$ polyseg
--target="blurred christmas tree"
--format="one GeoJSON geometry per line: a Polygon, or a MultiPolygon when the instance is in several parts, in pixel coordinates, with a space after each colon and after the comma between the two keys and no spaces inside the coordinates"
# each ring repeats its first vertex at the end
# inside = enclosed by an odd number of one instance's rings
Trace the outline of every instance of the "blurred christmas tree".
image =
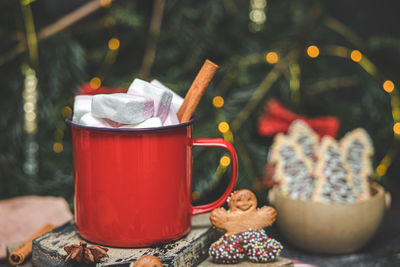
{"type": "MultiPolygon", "coordinates": [[[[197,113],[199,119],[194,132],[196,137],[223,137],[234,143],[239,155],[240,171],[238,188],[248,187],[262,193],[261,179],[267,158],[267,149],[271,139],[257,135],[257,121],[267,99],[275,98],[297,113],[307,116],[328,115],[337,116],[342,122],[340,134],[357,127],[364,127],[371,135],[376,146],[375,164],[379,176],[385,175],[389,166],[389,174],[397,172],[392,161],[398,161],[395,155],[397,148],[396,142],[400,118],[399,101],[395,84],[400,52],[400,38],[391,36],[397,31],[390,28],[398,18],[392,2],[365,1],[358,3],[304,0],[278,1],[254,0],[249,1],[229,0],[188,1],[168,0],[143,1],[79,0],[64,1],[58,0],[0,1],[1,24],[0,65],[1,80],[0,117],[0,198],[24,194],[44,194],[61,195],[72,201],[73,191],[71,137],[63,119],[71,115],[74,95],[79,85],[88,80],[93,88],[101,86],[127,86],[134,78],[157,79],[184,96],[205,58],[209,58],[221,67],[203,99],[197,113]],[[345,26],[337,17],[353,22],[351,26],[345,26]]],[[[195,149],[194,201],[203,202],[215,197],[229,172],[229,159],[223,157],[223,151],[195,149]]]]}

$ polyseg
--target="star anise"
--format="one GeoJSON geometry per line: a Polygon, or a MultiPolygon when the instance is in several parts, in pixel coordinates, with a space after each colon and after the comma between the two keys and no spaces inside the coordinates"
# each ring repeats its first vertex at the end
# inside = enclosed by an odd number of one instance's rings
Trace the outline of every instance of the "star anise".
{"type": "Polygon", "coordinates": [[[74,261],[81,263],[83,262],[87,264],[98,262],[99,262],[101,258],[105,257],[109,257],[107,253],[108,249],[97,245],[93,245],[88,247],[86,242],[81,240],[80,245],[73,244],[73,245],[64,246],[64,249],[67,253],[68,254],[65,260],[65,262],[69,262],[74,261]]]}

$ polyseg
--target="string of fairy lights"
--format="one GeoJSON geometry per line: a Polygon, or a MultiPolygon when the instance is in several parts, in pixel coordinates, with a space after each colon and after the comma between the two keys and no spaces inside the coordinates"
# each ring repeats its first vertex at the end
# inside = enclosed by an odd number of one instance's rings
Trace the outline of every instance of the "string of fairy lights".
{"type": "Polygon", "coordinates": [[[364,55],[358,50],[352,50],[348,48],[340,46],[322,46],[320,49],[317,45],[312,45],[307,48],[307,55],[311,58],[317,58],[320,54],[320,52],[325,55],[339,57],[352,60],[364,69],[368,73],[377,80],[381,82],[383,90],[388,93],[391,99],[391,104],[393,123],[393,132],[395,144],[391,146],[385,155],[376,167],[375,172],[376,176],[374,177],[378,180],[386,174],[387,170],[392,163],[396,150],[397,143],[400,139],[400,98],[393,81],[388,79],[382,79],[380,74],[376,66],[364,55]]]}
{"type": "Polygon", "coordinates": [[[24,118],[24,129],[26,133],[25,148],[25,160],[23,166],[23,170],[27,175],[32,176],[38,174],[38,162],[37,157],[39,148],[39,144],[36,142],[35,135],[37,131],[37,111],[38,93],[37,86],[38,80],[37,80],[35,71],[26,64],[23,68],[23,73],[25,77],[24,84],[24,89],[22,93],[23,100],[24,118]]]}
{"type": "MultiPolygon", "coordinates": [[[[107,47],[108,47],[105,58],[103,64],[106,65],[110,65],[114,64],[120,47],[120,41],[117,37],[113,37],[108,40],[107,47]]],[[[63,147],[62,140],[64,136],[65,125],[63,124],[56,128],[54,135],[55,140],[53,146],[53,151],[58,154],[63,152],[63,147]]],[[[93,89],[97,89],[101,87],[104,78],[103,73],[102,75],[98,75],[91,78],[89,82],[89,86],[93,89]]],[[[72,114],[73,98],[68,100],[68,105],[64,106],[61,111],[63,117],[66,118],[70,117],[72,114]]]]}
{"type": "MultiPolygon", "coordinates": [[[[35,140],[35,134],[37,130],[37,109],[38,95],[37,86],[38,82],[34,68],[24,65],[23,72],[25,79],[24,89],[22,94],[23,98],[24,116],[24,128],[27,135],[26,141],[25,160],[23,167],[24,172],[29,175],[35,175],[38,171],[38,165],[37,156],[39,148],[39,144],[35,140]]],[[[38,65],[37,37],[32,11],[30,5],[36,0],[21,0],[22,13],[25,23],[29,56],[31,61],[34,65],[38,65]]],[[[120,45],[120,39],[113,37],[108,40],[108,48],[104,60],[104,65],[112,65],[116,59],[120,45]]],[[[53,134],[54,140],[53,146],[52,146],[54,153],[58,154],[64,151],[63,141],[65,128],[65,123],[63,122],[58,124],[53,134]]],[[[61,113],[64,118],[70,117],[72,114],[73,99],[71,96],[66,106],[62,107],[61,113]]],[[[100,87],[104,78],[103,75],[99,75],[92,78],[89,83],[92,89],[96,89],[100,87]]],[[[103,8],[107,8],[111,6],[113,0],[100,0],[100,4],[103,8]]]]}
{"type": "MultiPolygon", "coordinates": [[[[218,181],[222,178],[223,174],[225,173],[231,162],[230,157],[226,154],[220,158],[219,165],[216,170],[214,174],[215,180],[218,181]]],[[[225,140],[231,143],[234,143],[234,136],[231,129],[229,123],[225,121],[219,122],[217,127],[219,132],[220,132],[225,140]]],[[[270,51],[265,54],[265,61],[271,64],[276,64],[279,60],[279,56],[277,52],[273,51],[270,51]]],[[[212,100],[212,104],[216,111],[220,111],[223,107],[225,103],[224,97],[217,95],[212,100]]],[[[200,192],[194,191],[192,197],[193,200],[197,200],[200,196],[200,192]]],[[[254,61],[257,62],[259,61],[254,61]]]]}
{"type": "Polygon", "coordinates": [[[38,142],[36,140],[36,135],[38,123],[38,115],[37,117],[38,109],[38,80],[34,69],[38,64],[38,53],[37,40],[32,11],[29,4],[35,1],[33,0],[21,0],[20,3],[21,9],[24,19],[24,24],[26,31],[26,36],[28,52],[30,64],[24,64],[22,67],[22,72],[25,78],[24,81],[24,88],[22,92],[23,107],[24,113],[24,129],[26,134],[25,139],[25,159],[23,163],[22,168],[25,174],[32,177],[36,176],[39,170],[38,156],[39,146],[38,142]]]}
{"type": "MultiPolygon", "coordinates": [[[[317,58],[321,55],[334,56],[348,59],[360,65],[363,69],[377,80],[381,81],[382,89],[390,95],[393,121],[393,126],[394,142],[400,141],[400,98],[398,93],[395,89],[396,87],[393,81],[388,79],[382,79],[375,65],[364,55],[358,50],[352,50],[348,48],[340,46],[324,46],[319,48],[317,45],[311,45],[306,48],[306,55],[310,58],[317,58]]],[[[386,174],[387,170],[392,163],[395,154],[397,149],[395,143],[387,152],[377,165],[374,178],[378,180],[386,174]]],[[[299,76],[300,72],[297,64],[291,63],[289,66],[291,77],[289,83],[293,95],[298,91],[300,85],[299,80],[299,76]]],[[[224,139],[230,142],[233,142],[233,136],[229,124],[225,121],[223,121],[218,124],[218,131],[223,135],[224,139]]],[[[265,55],[265,61],[271,65],[278,63],[280,59],[279,54],[275,51],[268,51],[265,55]]],[[[230,161],[225,160],[225,157],[230,158],[225,155],[221,158],[220,165],[217,169],[216,176],[220,178],[230,163],[230,161]]],[[[225,102],[223,96],[215,96],[212,101],[213,106],[218,110],[222,108],[225,102]]]]}
{"type": "MultiPolygon", "coordinates": [[[[115,63],[120,47],[120,41],[118,37],[113,37],[108,40],[107,45],[107,50],[103,61],[102,66],[109,66],[115,63]]],[[[54,138],[53,151],[57,154],[62,153],[64,149],[62,141],[64,137],[65,124],[63,123],[58,126],[54,132],[54,138]]],[[[100,73],[94,76],[90,79],[89,84],[90,88],[97,89],[101,87],[104,79],[104,73],[100,73]]],[[[64,118],[68,118],[68,117],[72,116],[72,108],[74,100],[72,96],[68,101],[68,104],[61,109],[61,113],[64,118]]],[[[102,7],[106,8],[111,6],[113,0],[100,0],[102,7]]],[[[107,19],[106,24],[108,25],[112,24],[107,19]]]]}
{"type": "Polygon", "coordinates": [[[250,17],[249,30],[252,32],[257,32],[261,31],[264,27],[265,22],[267,18],[266,15],[266,8],[267,4],[266,0],[250,0],[250,6],[249,19],[250,17]]]}

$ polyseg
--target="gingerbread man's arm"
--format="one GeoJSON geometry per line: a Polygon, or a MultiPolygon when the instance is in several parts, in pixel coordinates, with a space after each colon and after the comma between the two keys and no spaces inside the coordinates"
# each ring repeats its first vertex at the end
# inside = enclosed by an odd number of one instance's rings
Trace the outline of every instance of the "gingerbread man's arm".
{"type": "Polygon", "coordinates": [[[226,230],[226,225],[229,221],[229,214],[226,210],[222,208],[218,208],[218,209],[213,210],[210,215],[210,220],[212,224],[216,227],[226,230]]]}
{"type": "Polygon", "coordinates": [[[275,209],[269,206],[263,206],[258,210],[259,216],[260,217],[262,218],[263,224],[265,224],[266,225],[261,228],[264,228],[273,224],[273,223],[276,219],[276,217],[277,213],[276,213],[275,209]]]}

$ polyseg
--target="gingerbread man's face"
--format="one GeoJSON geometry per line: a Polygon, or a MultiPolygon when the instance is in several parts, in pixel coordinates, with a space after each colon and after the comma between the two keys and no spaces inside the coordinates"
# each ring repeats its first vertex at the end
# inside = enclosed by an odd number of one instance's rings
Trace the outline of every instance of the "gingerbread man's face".
{"type": "Polygon", "coordinates": [[[233,193],[233,194],[230,201],[230,206],[232,211],[237,210],[247,211],[248,210],[252,210],[256,209],[257,204],[257,200],[255,196],[251,191],[243,189],[233,193]]]}

